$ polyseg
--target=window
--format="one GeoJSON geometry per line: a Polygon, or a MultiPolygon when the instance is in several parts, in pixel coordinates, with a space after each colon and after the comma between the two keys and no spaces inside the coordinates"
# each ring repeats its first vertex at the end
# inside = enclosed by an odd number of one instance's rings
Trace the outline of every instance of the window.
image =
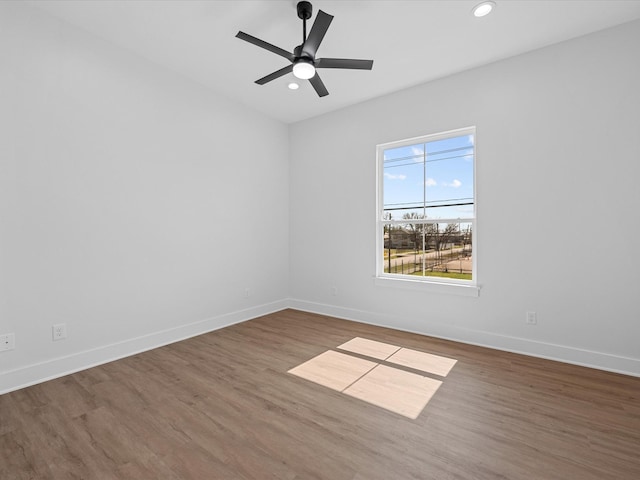
{"type": "Polygon", "coordinates": [[[377,278],[416,281],[435,284],[452,284],[464,286],[476,286],[475,254],[476,246],[474,242],[475,212],[474,168],[475,154],[475,127],[451,131],[377,146],[378,168],[377,270],[377,278]]]}

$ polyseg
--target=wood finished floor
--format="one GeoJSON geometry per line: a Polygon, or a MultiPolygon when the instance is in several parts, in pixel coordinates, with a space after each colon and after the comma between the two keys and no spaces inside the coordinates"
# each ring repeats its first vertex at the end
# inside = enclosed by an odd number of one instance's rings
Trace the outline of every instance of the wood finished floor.
{"type": "Polygon", "coordinates": [[[0,479],[287,479],[374,480],[417,479],[575,479],[640,479],[640,379],[395,331],[316,315],[287,310],[11,393],[0,396],[0,479]],[[286,373],[292,368],[355,337],[361,337],[456,359],[457,363],[419,417],[412,420],[286,373]]]}

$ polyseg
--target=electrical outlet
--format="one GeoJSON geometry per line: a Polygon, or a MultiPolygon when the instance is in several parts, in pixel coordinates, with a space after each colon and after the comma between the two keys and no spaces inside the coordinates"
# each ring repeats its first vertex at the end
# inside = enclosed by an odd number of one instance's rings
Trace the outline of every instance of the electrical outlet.
{"type": "Polygon", "coordinates": [[[338,294],[338,288],[336,286],[332,286],[330,290],[332,296],[337,296],[338,294]]]}
{"type": "Polygon", "coordinates": [[[52,326],[52,335],[53,341],[56,341],[61,340],[67,338],[66,324],[62,323],[63,324],[57,324],[52,326]]]}
{"type": "Polygon", "coordinates": [[[526,311],[526,323],[530,325],[536,325],[537,323],[537,316],[536,312],[532,311],[528,311],[527,313],[526,311]]]}
{"type": "Polygon", "coordinates": [[[250,288],[245,288],[244,292],[244,296],[245,298],[249,298],[253,294],[253,290],[250,288]]]}
{"type": "Polygon", "coordinates": [[[13,333],[7,333],[9,334],[4,334],[0,335],[0,351],[4,351],[11,350],[15,348],[15,334],[13,333]]]}

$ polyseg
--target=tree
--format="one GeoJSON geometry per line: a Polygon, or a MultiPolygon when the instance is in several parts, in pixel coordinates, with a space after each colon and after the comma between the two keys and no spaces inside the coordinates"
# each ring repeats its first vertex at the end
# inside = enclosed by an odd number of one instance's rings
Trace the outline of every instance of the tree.
{"type": "MultiPolygon", "coordinates": [[[[392,224],[385,224],[383,232],[383,244],[384,242],[384,237],[387,237],[388,261],[388,273],[391,273],[391,256],[392,228],[392,224]]],[[[392,212],[384,212],[383,216],[383,220],[392,220],[392,212]]]]}
{"type": "Polygon", "coordinates": [[[462,235],[462,240],[463,256],[467,256],[467,245],[470,245],[469,246],[472,251],[472,230],[471,225],[468,225],[462,235]]]}
{"type": "Polygon", "coordinates": [[[447,224],[442,230],[438,224],[427,224],[427,234],[434,246],[436,253],[437,264],[442,264],[442,249],[446,244],[450,242],[453,236],[458,233],[458,224],[447,224]]]}
{"type": "MultiPolygon", "coordinates": [[[[424,229],[424,224],[416,223],[409,223],[408,227],[411,234],[412,241],[414,244],[414,264],[418,264],[417,257],[419,249],[423,242],[422,241],[424,229]]],[[[409,213],[405,213],[402,218],[407,220],[416,219],[423,219],[426,217],[422,214],[419,214],[415,212],[411,212],[409,213]]]]}

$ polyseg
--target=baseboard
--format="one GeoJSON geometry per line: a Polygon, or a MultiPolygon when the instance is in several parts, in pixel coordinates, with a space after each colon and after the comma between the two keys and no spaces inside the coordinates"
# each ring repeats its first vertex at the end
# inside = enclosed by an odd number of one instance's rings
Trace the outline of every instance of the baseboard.
{"type": "Polygon", "coordinates": [[[288,300],[281,300],[229,313],[169,329],[84,351],[4,372],[0,374],[0,394],[6,393],[106,363],[212,331],[261,316],[276,312],[288,308],[288,300]]]}
{"type": "Polygon", "coordinates": [[[289,308],[307,312],[331,316],[337,318],[410,332],[458,342],[552,360],[633,376],[640,377],[640,359],[619,356],[561,345],[540,342],[522,338],[497,334],[442,324],[426,324],[424,330],[416,330],[409,325],[405,319],[386,314],[293,299],[289,299],[289,308]]]}
{"type": "Polygon", "coordinates": [[[526,339],[441,324],[428,324],[424,330],[411,329],[404,319],[385,314],[294,299],[285,299],[226,314],[116,343],[0,373],[0,394],[6,393],[146,351],[245,321],[289,308],[384,327],[505,351],[558,361],[633,376],[640,377],[640,360],[560,345],[539,342],[526,339]]]}

